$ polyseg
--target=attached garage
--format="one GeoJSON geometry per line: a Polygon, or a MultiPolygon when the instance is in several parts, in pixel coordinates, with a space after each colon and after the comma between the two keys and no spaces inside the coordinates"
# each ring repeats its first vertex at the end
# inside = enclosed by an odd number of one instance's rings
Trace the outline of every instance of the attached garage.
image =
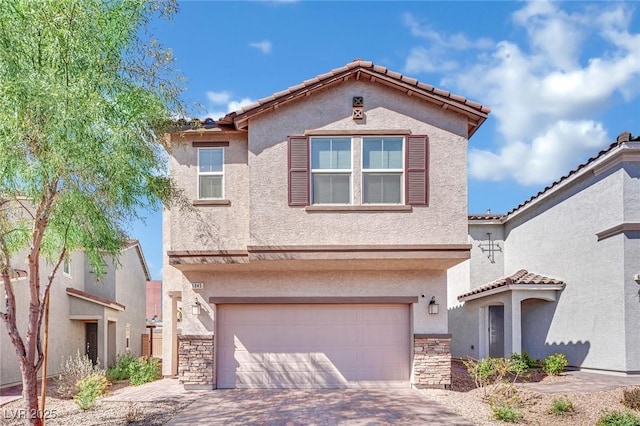
{"type": "Polygon", "coordinates": [[[319,388],[364,387],[410,387],[411,353],[410,304],[221,304],[217,305],[216,372],[217,388],[319,388]]]}

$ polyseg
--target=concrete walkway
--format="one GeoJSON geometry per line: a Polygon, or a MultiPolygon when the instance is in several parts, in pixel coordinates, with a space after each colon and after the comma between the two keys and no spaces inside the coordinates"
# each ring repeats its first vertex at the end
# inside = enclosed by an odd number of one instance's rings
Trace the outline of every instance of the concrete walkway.
{"type": "Polygon", "coordinates": [[[579,371],[569,371],[560,376],[557,381],[552,381],[533,383],[523,383],[518,385],[535,392],[546,393],[589,392],[604,391],[610,390],[626,386],[640,386],[640,376],[621,376],[609,375],[579,371]]]}

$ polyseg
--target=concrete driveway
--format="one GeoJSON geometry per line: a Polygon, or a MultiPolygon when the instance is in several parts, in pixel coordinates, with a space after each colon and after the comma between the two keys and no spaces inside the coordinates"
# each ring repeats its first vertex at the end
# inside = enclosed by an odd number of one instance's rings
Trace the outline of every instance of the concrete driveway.
{"type": "Polygon", "coordinates": [[[471,425],[461,417],[449,411],[421,391],[403,390],[368,390],[351,389],[347,390],[217,390],[198,393],[198,399],[166,425],[222,424],[297,425],[336,425],[340,424],[357,425],[386,424],[445,425],[471,425]]]}

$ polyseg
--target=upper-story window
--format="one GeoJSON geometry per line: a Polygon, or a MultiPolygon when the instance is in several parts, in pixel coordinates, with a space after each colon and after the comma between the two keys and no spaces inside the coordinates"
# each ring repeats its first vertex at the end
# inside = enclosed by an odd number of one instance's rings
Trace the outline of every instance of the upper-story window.
{"type": "Polygon", "coordinates": [[[69,255],[65,256],[63,260],[62,269],[63,275],[69,276],[71,275],[70,262],[69,255]]]}
{"type": "Polygon", "coordinates": [[[224,196],[224,148],[198,148],[198,199],[222,199],[224,196]]]}
{"type": "MultiPolygon", "coordinates": [[[[388,132],[379,132],[380,135],[314,136],[297,135],[288,137],[288,202],[289,206],[330,205],[349,204],[348,210],[357,210],[358,205],[382,205],[381,209],[397,210],[396,205],[428,205],[429,191],[428,168],[429,162],[428,135],[405,134],[384,136],[388,132]],[[353,161],[353,152],[358,153],[353,161]],[[354,195],[353,188],[358,189],[354,195]]],[[[365,209],[371,210],[372,206],[366,206],[365,209]]],[[[342,205],[337,208],[345,211],[342,205]]]]}
{"type": "Polygon", "coordinates": [[[399,204],[403,202],[403,137],[364,137],[362,144],[362,203],[367,204],[399,204]]]}
{"type": "Polygon", "coordinates": [[[352,199],[351,192],[352,157],[351,152],[351,138],[347,137],[323,138],[310,138],[311,154],[311,191],[313,204],[350,204],[352,199]]]}

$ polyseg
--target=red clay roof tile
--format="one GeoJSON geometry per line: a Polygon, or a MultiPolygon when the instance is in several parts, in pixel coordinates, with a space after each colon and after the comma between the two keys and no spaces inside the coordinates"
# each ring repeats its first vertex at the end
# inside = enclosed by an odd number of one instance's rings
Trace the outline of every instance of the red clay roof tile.
{"type": "Polygon", "coordinates": [[[563,281],[533,273],[523,269],[511,275],[476,288],[462,295],[458,296],[459,300],[463,298],[482,293],[490,290],[515,284],[520,285],[564,285],[563,281]]]}

